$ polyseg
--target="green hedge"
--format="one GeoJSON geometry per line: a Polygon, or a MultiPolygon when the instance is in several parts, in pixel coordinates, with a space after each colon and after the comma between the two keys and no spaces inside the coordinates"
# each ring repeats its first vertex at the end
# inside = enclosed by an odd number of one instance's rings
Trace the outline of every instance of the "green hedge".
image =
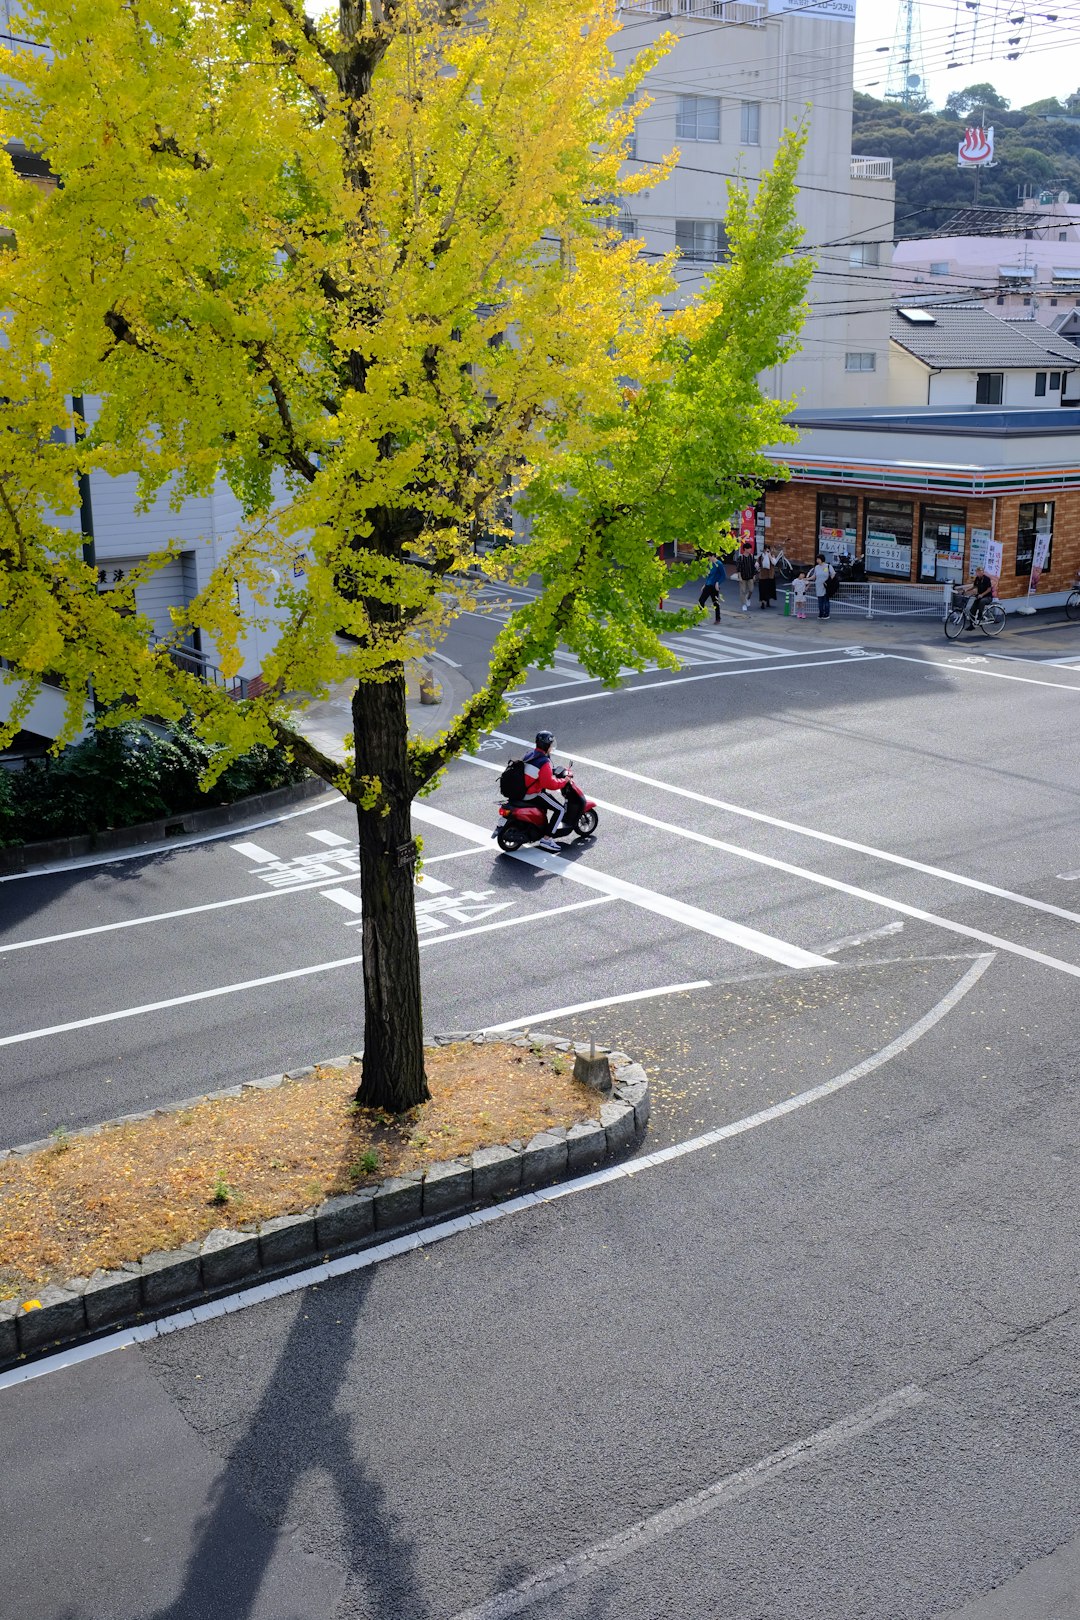
{"type": "Polygon", "coordinates": [[[114,728],[104,728],[53,758],[30,762],[18,773],[0,767],[0,848],[64,836],[76,836],[153,820],[194,809],[231,803],[244,797],[295,783],[307,774],[303,767],[287,759],[283,751],[257,746],[228,766],[205,794],[197,783],[216,751],[182,726],[170,726],[165,737],[145,725],[130,723],[114,728]]]}

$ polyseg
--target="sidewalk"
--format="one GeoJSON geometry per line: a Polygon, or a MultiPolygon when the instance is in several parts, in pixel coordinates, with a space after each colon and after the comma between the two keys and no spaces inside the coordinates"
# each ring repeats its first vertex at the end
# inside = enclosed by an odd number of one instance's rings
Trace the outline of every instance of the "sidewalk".
{"type": "MultiPolygon", "coordinates": [[[[460,669],[437,657],[423,664],[416,662],[407,667],[407,711],[410,734],[433,738],[446,729],[466,699],[472,695],[473,687],[460,669]],[[423,669],[430,669],[439,693],[439,702],[424,705],[420,698],[420,674],[423,669]]],[[[354,683],[344,682],[333,688],[328,698],[311,704],[297,719],[300,729],[321,751],[334,758],[344,759],[344,737],[352,731],[351,698],[354,683]]]]}
{"type": "MultiPolygon", "coordinates": [[[[1012,644],[1013,653],[1034,658],[1080,651],[1080,624],[1069,624],[1061,607],[1039,608],[1034,616],[1009,614],[1001,635],[995,639],[970,634],[946,644],[941,617],[866,617],[863,612],[838,610],[835,601],[828,619],[818,619],[816,599],[808,596],[805,620],[784,614],[784,597],[789,587],[778,581],[776,605],[762,611],[755,595],[746,614],[739,610],[737,591],[731,583],[721,593],[722,630],[730,633],[767,636],[770,641],[791,643],[791,652],[804,652],[815,647],[913,648],[921,645],[963,647],[971,651],[1012,644]]],[[[696,605],[699,586],[685,586],[673,592],[664,600],[672,609],[696,605]]],[[[712,625],[711,607],[701,622],[712,625]]]]}

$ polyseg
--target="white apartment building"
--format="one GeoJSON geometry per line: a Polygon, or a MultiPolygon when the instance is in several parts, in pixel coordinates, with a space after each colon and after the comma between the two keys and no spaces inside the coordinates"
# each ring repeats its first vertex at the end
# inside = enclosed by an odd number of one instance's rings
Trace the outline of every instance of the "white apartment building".
{"type": "Polygon", "coordinates": [[[651,253],[679,249],[683,258],[676,275],[686,298],[724,251],[723,223],[729,179],[741,175],[753,183],[774,157],[783,131],[804,121],[810,133],[800,175],[799,215],[807,247],[819,264],[808,296],[813,310],[802,332],[802,352],[762,379],[769,393],[810,407],[882,405],[887,398],[894,193],[891,159],[851,154],[855,0],[621,0],[617,56],[621,63],[663,33],[677,33],[679,41],[646,81],[643,92],[652,100],[639,119],[629,165],[649,169],[677,147],[680,161],[669,178],[627,200],[620,230],[643,239],[651,253]]]}

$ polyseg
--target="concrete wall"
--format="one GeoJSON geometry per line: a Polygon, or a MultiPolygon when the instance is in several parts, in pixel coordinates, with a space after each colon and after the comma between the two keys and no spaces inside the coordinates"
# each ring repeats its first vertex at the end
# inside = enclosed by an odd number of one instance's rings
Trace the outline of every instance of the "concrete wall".
{"type": "MultiPolygon", "coordinates": [[[[729,179],[740,173],[753,183],[774,156],[783,131],[805,120],[810,134],[800,176],[799,217],[820,268],[809,293],[813,313],[802,333],[802,352],[762,380],[771,395],[809,405],[886,403],[888,383],[888,321],[894,205],[892,181],[851,179],[851,121],[854,30],[851,17],[776,13],[757,26],[658,11],[627,3],[619,14],[624,27],[615,52],[623,66],[637,50],[667,31],[679,35],[675,48],[646,80],[645,91],[654,99],[638,121],[633,172],[646,171],[677,147],[681,158],[672,176],[625,202],[650,253],[674,249],[676,219],[722,220],[729,179]],[[678,96],[692,94],[720,99],[720,140],[677,136],[678,96]],[[752,103],[760,109],[759,145],[742,141],[741,104],[752,103]],[[876,244],[879,264],[852,264],[852,246],[876,244]],[[873,371],[848,371],[844,357],[853,352],[874,355],[873,371]]],[[[683,259],[679,271],[683,300],[696,294],[709,267],[683,259]]]]}

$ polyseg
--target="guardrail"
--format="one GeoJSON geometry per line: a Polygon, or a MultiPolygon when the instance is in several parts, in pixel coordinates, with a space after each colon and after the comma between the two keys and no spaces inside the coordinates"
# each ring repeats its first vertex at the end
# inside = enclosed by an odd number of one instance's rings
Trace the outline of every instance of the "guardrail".
{"type": "Polygon", "coordinates": [[[852,155],[851,160],[851,169],[850,174],[852,179],[893,181],[893,160],[887,157],[883,158],[852,155]]]}
{"type": "MultiPolygon", "coordinates": [[[[867,581],[863,582],[841,582],[831,601],[831,613],[868,618],[926,618],[944,620],[950,606],[952,585],[939,583],[918,585],[902,582],[867,581]]],[[[788,614],[794,610],[794,593],[789,586],[784,611],[788,614]]],[[[816,611],[816,599],[812,591],[807,591],[807,612],[816,611]]]]}
{"type": "Polygon", "coordinates": [[[758,27],[763,26],[767,17],[767,5],[764,0],[619,0],[619,9],[648,12],[664,18],[690,16],[716,22],[758,27]]]}

